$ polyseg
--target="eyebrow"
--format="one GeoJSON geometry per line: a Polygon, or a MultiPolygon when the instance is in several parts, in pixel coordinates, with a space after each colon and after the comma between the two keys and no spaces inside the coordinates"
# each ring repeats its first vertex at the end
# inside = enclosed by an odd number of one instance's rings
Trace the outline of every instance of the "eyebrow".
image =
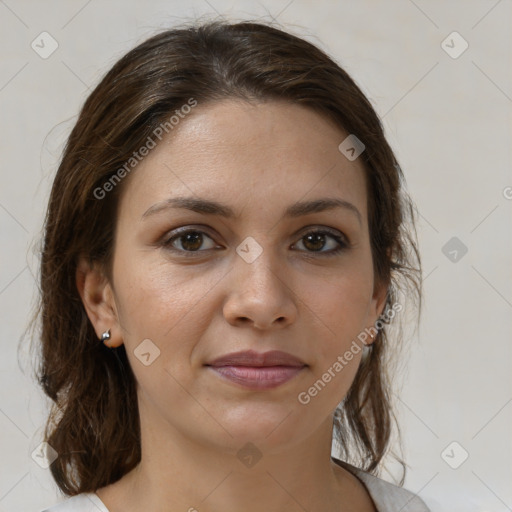
{"type": "MultiPolygon", "coordinates": [[[[203,214],[216,215],[229,219],[236,218],[234,211],[227,205],[214,201],[206,199],[194,197],[176,197],[167,199],[153,205],[142,215],[141,219],[143,220],[157,213],[170,209],[185,209],[203,214]]],[[[360,224],[362,224],[362,216],[356,206],[345,200],[338,198],[321,198],[310,201],[297,202],[289,206],[284,213],[284,217],[293,218],[330,210],[338,208],[342,208],[354,214],[357,218],[360,224]]]]}

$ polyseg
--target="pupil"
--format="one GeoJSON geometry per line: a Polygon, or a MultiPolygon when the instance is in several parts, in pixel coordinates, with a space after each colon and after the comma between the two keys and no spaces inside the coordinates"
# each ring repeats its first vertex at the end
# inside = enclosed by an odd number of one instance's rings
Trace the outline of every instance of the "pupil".
{"type": "Polygon", "coordinates": [[[200,248],[200,247],[202,243],[202,238],[201,234],[197,233],[188,233],[183,236],[184,240],[183,242],[182,240],[182,246],[186,249],[194,251],[200,248]]]}
{"type": "Polygon", "coordinates": [[[312,248],[307,246],[311,242],[313,242],[313,246],[312,249],[314,250],[318,250],[322,248],[324,244],[324,234],[315,233],[314,234],[310,234],[305,237],[306,242],[305,243],[306,248],[312,248]]]}

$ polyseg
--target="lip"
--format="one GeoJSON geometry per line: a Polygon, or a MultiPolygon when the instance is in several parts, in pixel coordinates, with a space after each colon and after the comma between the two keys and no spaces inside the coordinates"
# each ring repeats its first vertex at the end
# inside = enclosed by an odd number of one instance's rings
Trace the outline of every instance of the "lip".
{"type": "Polygon", "coordinates": [[[224,366],[241,366],[262,367],[275,366],[302,367],[307,365],[302,361],[293,355],[282,351],[274,350],[261,353],[252,350],[229,353],[222,356],[206,364],[209,366],[219,367],[224,366]]]}
{"type": "Polygon", "coordinates": [[[205,365],[218,375],[232,382],[249,389],[258,390],[269,389],[277,387],[289,381],[307,367],[305,363],[296,357],[288,353],[280,351],[270,351],[263,353],[259,353],[255,351],[244,351],[228,354],[220,357],[205,365]]]}

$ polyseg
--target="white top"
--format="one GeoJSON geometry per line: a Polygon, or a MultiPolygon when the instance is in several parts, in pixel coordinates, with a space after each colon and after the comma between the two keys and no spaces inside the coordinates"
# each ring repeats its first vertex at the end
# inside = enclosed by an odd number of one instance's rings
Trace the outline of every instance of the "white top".
{"type": "MultiPolygon", "coordinates": [[[[378,512],[411,512],[431,512],[425,504],[418,496],[407,490],[392,484],[340,460],[333,458],[335,462],[349,471],[357,477],[364,485],[374,502],[378,512]]],[[[110,512],[102,502],[97,494],[93,493],[83,493],[67,499],[60,503],[42,511],[43,512],[110,512]]]]}
{"type": "Polygon", "coordinates": [[[110,512],[103,503],[97,494],[93,493],[83,493],[66,499],[62,502],[50,507],[41,512],[110,512]]]}

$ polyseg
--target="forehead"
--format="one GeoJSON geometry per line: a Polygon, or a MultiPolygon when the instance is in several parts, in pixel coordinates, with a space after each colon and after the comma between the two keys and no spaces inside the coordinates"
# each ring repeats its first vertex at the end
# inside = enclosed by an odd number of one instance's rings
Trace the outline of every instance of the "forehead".
{"type": "Polygon", "coordinates": [[[235,210],[249,201],[253,206],[290,203],[300,200],[311,200],[318,196],[336,196],[356,204],[362,215],[366,218],[366,190],[364,168],[360,158],[350,162],[337,147],[349,135],[324,116],[306,107],[282,101],[250,103],[239,100],[224,100],[195,107],[193,111],[182,119],[149,153],[131,174],[122,197],[122,204],[130,206],[129,210],[141,212],[156,202],[180,195],[196,196],[229,203],[235,210]]]}

